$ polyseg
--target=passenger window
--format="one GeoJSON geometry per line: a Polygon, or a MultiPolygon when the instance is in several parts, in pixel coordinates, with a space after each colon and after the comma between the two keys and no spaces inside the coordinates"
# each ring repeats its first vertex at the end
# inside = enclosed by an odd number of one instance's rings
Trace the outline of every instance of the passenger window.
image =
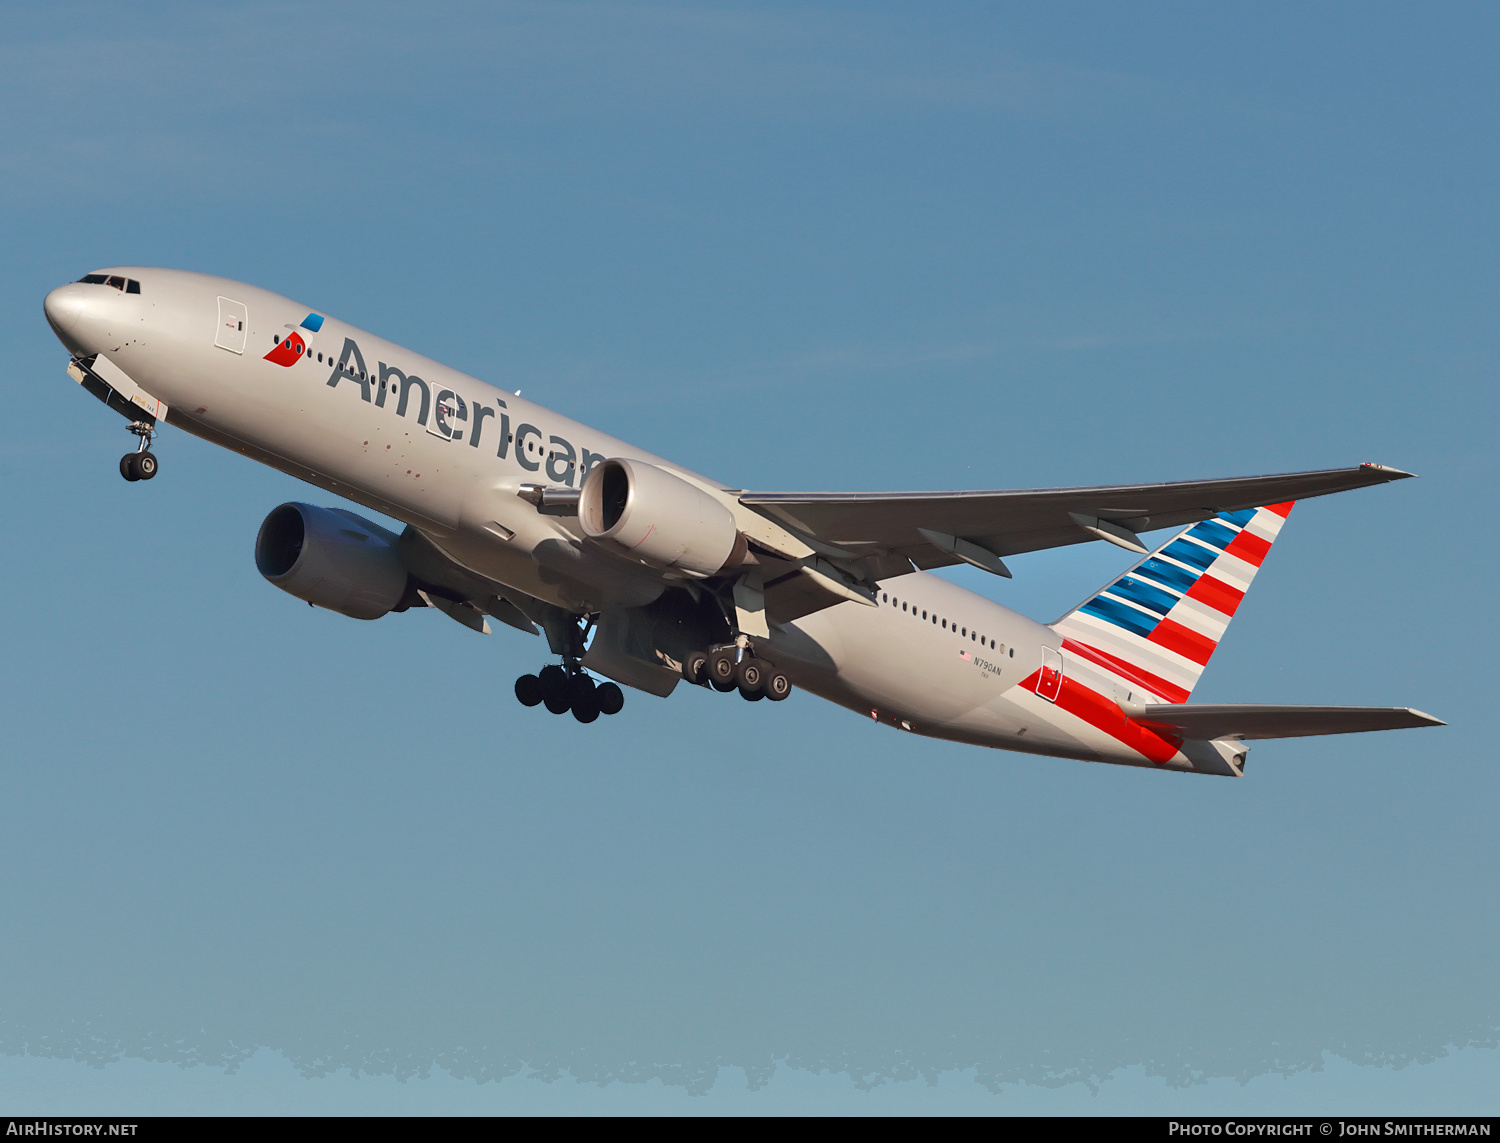
{"type": "Polygon", "coordinates": [[[882,602],[889,602],[889,596],[883,593],[882,596],[882,602]]]}
{"type": "Polygon", "coordinates": [[[273,344],[279,344],[280,339],[278,334],[273,334],[273,344]]]}

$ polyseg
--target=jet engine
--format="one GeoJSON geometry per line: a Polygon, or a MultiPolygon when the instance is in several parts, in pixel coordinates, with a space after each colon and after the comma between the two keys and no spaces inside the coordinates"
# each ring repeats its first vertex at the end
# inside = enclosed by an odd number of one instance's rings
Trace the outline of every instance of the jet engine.
{"type": "Polygon", "coordinates": [[[707,576],[732,570],[744,562],[748,546],[730,511],[710,494],[657,466],[639,461],[612,458],[594,466],[583,483],[579,504],[579,523],[585,535],[594,540],[609,541],[650,562],[707,576]]]}
{"type": "Polygon", "coordinates": [[[305,601],[359,619],[376,619],[388,613],[402,601],[409,575],[399,553],[397,535],[351,512],[292,502],[276,507],[266,518],[259,531],[254,551],[257,568],[270,583],[305,601]]]}

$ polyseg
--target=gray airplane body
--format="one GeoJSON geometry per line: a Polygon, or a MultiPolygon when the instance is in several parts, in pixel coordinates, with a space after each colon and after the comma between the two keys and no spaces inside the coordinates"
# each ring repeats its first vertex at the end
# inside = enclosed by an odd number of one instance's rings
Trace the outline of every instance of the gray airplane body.
{"type": "Polygon", "coordinates": [[[1240,776],[1250,739],[1435,725],[1438,721],[1408,708],[1207,706],[1186,700],[1295,500],[1408,476],[1378,465],[1276,476],[1110,487],[935,493],[756,493],[729,487],[282,296],[235,281],[168,269],[115,266],[53,291],[44,304],[51,327],[72,356],[68,373],[127,419],[141,445],[120,462],[126,480],[155,477],[154,433],[163,421],[405,523],[399,535],[348,510],[287,503],[271,511],[256,540],[256,564],[271,583],[308,602],[366,620],[415,606],[434,607],[476,631],[489,631],[488,617],[545,637],[558,662],[516,682],[519,700],[589,722],[620,709],[621,684],[664,697],[683,679],[756,700],[785,698],[794,685],[903,731],[980,745],[1095,761],[1240,776]],[[928,572],[963,562],[1008,577],[1005,556],[1096,539],[1136,551],[1140,562],[1056,623],[1043,625],[928,572]],[[1185,528],[1153,553],[1143,547],[1139,531],[1185,528]]]}

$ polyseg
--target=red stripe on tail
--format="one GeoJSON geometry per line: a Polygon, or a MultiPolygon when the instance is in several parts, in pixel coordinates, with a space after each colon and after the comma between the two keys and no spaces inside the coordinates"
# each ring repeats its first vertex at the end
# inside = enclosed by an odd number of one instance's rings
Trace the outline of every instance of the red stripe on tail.
{"type": "Polygon", "coordinates": [[[1271,541],[1266,540],[1247,531],[1241,531],[1225,550],[1225,554],[1236,557],[1257,567],[1262,563],[1271,546],[1271,541]]]}
{"type": "Polygon", "coordinates": [[[1064,649],[1107,669],[1122,678],[1138,685],[1151,694],[1161,697],[1170,703],[1184,703],[1191,696],[1189,691],[1109,653],[1069,638],[1064,638],[1063,645],[1064,649]]]}
{"type": "Polygon", "coordinates": [[[1186,597],[1201,603],[1231,617],[1244,597],[1244,592],[1207,574],[1203,574],[1187,593],[1186,597]]]}
{"type": "MultiPolygon", "coordinates": [[[[1061,688],[1054,705],[1102,731],[1157,765],[1163,764],[1176,756],[1182,740],[1166,732],[1142,725],[1126,717],[1116,703],[1064,675],[1061,688]]],[[[1041,671],[1036,671],[1019,685],[1025,689],[1035,692],[1039,686],[1041,671]]]]}
{"type": "Polygon", "coordinates": [[[1159,645],[1201,665],[1207,664],[1217,646],[1215,641],[1169,618],[1163,618],[1148,637],[1149,642],[1159,645]]]}

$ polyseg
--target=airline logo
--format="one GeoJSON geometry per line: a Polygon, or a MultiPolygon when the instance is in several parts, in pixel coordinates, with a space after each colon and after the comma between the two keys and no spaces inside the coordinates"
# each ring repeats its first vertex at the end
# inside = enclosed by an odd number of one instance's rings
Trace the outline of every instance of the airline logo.
{"type": "Polygon", "coordinates": [[[1065,637],[1064,650],[1091,661],[1128,685],[1175,704],[1186,701],[1290,511],[1291,502],[1219,515],[1190,527],[1053,627],[1065,637]]]}
{"type": "MultiPolygon", "coordinates": [[[[264,360],[289,368],[309,352],[309,346],[299,331],[294,331],[276,343],[272,350],[264,356],[264,360]]],[[[308,330],[310,334],[316,333],[321,329],[324,319],[321,315],[311,313],[301,322],[301,328],[308,330]]]]}
{"type": "MultiPolygon", "coordinates": [[[[1191,526],[1053,626],[1081,676],[1094,669],[1144,700],[1185,703],[1293,506],[1290,502],[1220,515],[1191,526]]],[[[1019,685],[1160,765],[1174,758],[1183,743],[1179,736],[1135,721],[1111,698],[1072,676],[1059,657],[1022,681],[1019,685]]]]}

